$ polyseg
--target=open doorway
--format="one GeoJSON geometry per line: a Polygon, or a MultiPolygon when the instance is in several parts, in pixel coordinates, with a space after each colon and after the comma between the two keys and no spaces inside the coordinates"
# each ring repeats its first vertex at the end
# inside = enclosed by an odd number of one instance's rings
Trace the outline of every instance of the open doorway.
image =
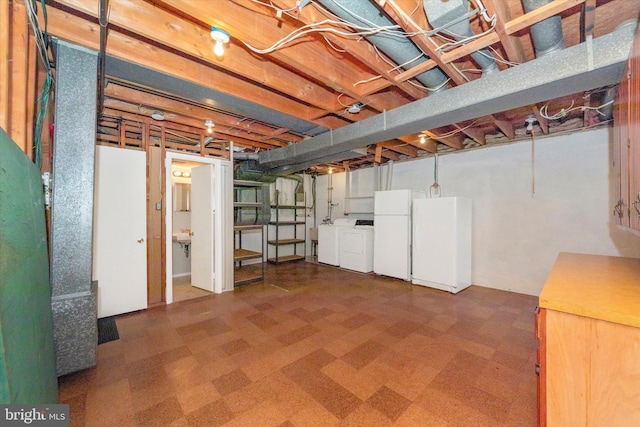
{"type": "Polygon", "coordinates": [[[171,152],[167,152],[165,165],[166,169],[166,195],[167,205],[165,221],[166,229],[166,304],[233,289],[232,276],[232,267],[233,247],[228,244],[228,234],[234,231],[228,230],[227,211],[233,207],[227,201],[227,194],[232,192],[226,188],[231,186],[231,167],[229,161],[171,152]]]}
{"type": "Polygon", "coordinates": [[[172,256],[171,260],[172,268],[172,287],[173,301],[177,302],[210,295],[213,291],[194,286],[192,279],[193,262],[192,247],[192,238],[195,234],[191,227],[192,219],[192,181],[193,169],[201,167],[206,164],[180,159],[173,159],[171,166],[171,172],[172,190],[171,194],[172,230],[172,256]]]}

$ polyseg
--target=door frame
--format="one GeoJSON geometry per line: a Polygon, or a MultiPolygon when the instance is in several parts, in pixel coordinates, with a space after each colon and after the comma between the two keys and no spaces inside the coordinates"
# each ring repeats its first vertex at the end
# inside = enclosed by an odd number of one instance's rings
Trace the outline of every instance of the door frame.
{"type": "Polygon", "coordinates": [[[165,174],[165,256],[166,271],[165,296],[166,304],[171,304],[173,300],[172,277],[173,270],[172,261],[173,252],[172,243],[172,210],[171,201],[172,189],[171,166],[174,159],[206,164],[212,164],[214,168],[214,204],[216,211],[214,229],[214,293],[233,290],[233,224],[231,220],[233,213],[232,203],[229,202],[233,189],[233,177],[228,175],[233,173],[232,161],[223,159],[167,151],[164,162],[165,174]]]}

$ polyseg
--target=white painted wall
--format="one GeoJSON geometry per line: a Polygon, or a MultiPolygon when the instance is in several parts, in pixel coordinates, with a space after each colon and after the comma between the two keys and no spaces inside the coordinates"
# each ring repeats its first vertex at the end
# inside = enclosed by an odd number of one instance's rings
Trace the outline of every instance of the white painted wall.
{"type": "MultiPolygon", "coordinates": [[[[611,163],[612,141],[610,129],[599,129],[568,135],[536,139],[535,144],[535,194],[532,194],[532,145],[530,141],[439,156],[439,182],[443,196],[464,196],[473,200],[473,262],[472,281],[477,285],[534,295],[538,295],[559,252],[575,252],[617,256],[640,257],[640,236],[616,226],[613,221],[614,192],[611,163]]],[[[394,164],[392,189],[410,189],[428,191],[433,183],[434,158],[427,158],[394,164]]],[[[318,178],[317,218],[321,221],[326,214],[326,176],[318,178]]],[[[333,174],[333,202],[343,203],[344,191],[344,174],[333,174]]],[[[374,180],[360,179],[358,191],[368,191],[374,180]]],[[[373,174],[372,169],[353,172],[364,177],[373,174]]],[[[333,220],[342,217],[343,210],[334,208],[333,220]]]]}

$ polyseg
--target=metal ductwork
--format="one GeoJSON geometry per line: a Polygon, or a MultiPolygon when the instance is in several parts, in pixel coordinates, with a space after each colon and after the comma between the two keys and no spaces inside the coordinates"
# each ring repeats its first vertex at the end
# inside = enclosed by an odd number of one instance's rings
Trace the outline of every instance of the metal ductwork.
{"type": "MultiPolygon", "coordinates": [[[[555,15],[539,22],[531,26],[531,35],[536,53],[536,57],[541,57],[555,51],[564,49],[564,39],[562,30],[561,19],[560,15],[555,15]]],[[[525,12],[528,13],[541,7],[549,3],[554,0],[522,0],[525,12]]]]}
{"type": "MultiPolygon", "coordinates": [[[[470,5],[469,0],[424,0],[424,9],[428,20],[432,27],[438,29],[443,29],[439,32],[452,37],[458,41],[474,36],[470,26],[469,16],[470,14],[470,5]]],[[[482,49],[470,55],[482,70],[484,76],[498,71],[497,65],[495,60],[487,49],[482,49]]]]}
{"type": "Polygon", "coordinates": [[[295,193],[304,193],[304,184],[303,177],[300,175],[293,174],[294,170],[288,173],[284,172],[280,173],[276,171],[272,171],[266,172],[260,169],[258,165],[257,159],[252,159],[251,156],[245,161],[241,163],[235,172],[235,179],[259,182],[268,183],[274,183],[278,178],[282,178],[294,180],[298,183],[296,186],[295,193]]]}
{"type": "Polygon", "coordinates": [[[351,150],[421,131],[464,121],[491,114],[619,83],[634,39],[635,26],[625,26],[609,34],[594,39],[589,47],[586,42],[565,49],[554,55],[545,56],[453,88],[445,92],[437,93],[397,108],[292,145],[260,153],[259,169],[287,168],[292,173],[314,165],[335,161],[351,150]]]}
{"type": "MultiPolygon", "coordinates": [[[[385,27],[398,26],[393,22],[372,2],[368,0],[315,0],[343,20],[358,26],[367,28],[376,27],[385,27]]],[[[397,64],[411,63],[411,68],[430,59],[406,37],[398,37],[381,32],[377,34],[363,36],[397,64]]],[[[431,90],[440,91],[447,89],[446,83],[449,78],[437,67],[415,76],[414,78],[431,90]]]]}

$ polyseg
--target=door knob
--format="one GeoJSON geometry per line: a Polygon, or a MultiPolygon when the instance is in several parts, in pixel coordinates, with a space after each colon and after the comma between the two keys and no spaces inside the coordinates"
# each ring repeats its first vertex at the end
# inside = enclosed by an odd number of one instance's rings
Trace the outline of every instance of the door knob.
{"type": "Polygon", "coordinates": [[[139,243],[143,243],[144,242],[144,238],[141,238],[137,239],[138,244],[139,243]]]}

